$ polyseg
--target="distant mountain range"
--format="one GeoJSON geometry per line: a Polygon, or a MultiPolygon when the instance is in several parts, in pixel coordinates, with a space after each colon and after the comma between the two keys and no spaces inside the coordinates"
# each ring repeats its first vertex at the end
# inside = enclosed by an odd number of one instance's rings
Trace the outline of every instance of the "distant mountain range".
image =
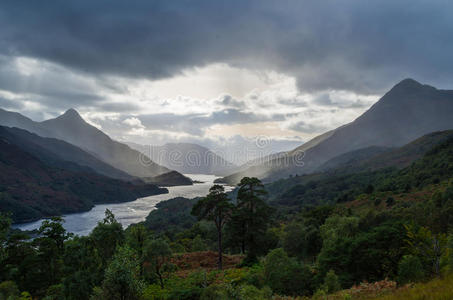
{"type": "Polygon", "coordinates": [[[141,153],[133,149],[126,145],[113,140],[100,130],[84,121],[78,113],[74,109],[70,109],[59,117],[41,122],[35,122],[26,117],[16,113],[0,109],[0,126],[17,127],[39,135],[43,137],[50,137],[65,141],[74,145],[94,155],[99,159],[115,168],[127,173],[132,176],[139,177],[153,177],[170,171],[169,169],[155,163],[141,153]]]}
{"type": "Polygon", "coordinates": [[[372,146],[383,147],[398,147],[426,134],[437,131],[453,129],[453,90],[439,90],[431,86],[421,84],[412,79],[405,79],[396,85],[368,110],[354,121],[317,137],[281,157],[271,161],[228,176],[218,181],[233,184],[237,183],[243,176],[254,176],[269,181],[297,174],[308,174],[314,172],[330,159],[348,152],[372,146]]]}
{"type": "Polygon", "coordinates": [[[199,145],[190,143],[168,143],[162,146],[148,146],[132,143],[128,143],[129,146],[143,153],[159,164],[171,169],[175,170],[184,174],[210,174],[224,176],[236,170],[237,166],[227,161],[222,157],[209,149],[199,145]]]}

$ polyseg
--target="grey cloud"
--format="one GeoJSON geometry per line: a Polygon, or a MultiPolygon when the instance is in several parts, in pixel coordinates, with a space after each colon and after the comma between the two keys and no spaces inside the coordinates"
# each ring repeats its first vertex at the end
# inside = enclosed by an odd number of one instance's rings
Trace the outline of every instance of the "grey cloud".
{"type": "Polygon", "coordinates": [[[41,70],[27,74],[20,70],[15,61],[5,56],[0,56],[0,90],[6,91],[26,97],[28,101],[37,102],[43,105],[56,109],[64,110],[75,105],[78,107],[89,106],[104,99],[98,95],[96,90],[79,78],[76,77],[66,70],[53,66],[47,65],[41,70]]]}
{"type": "Polygon", "coordinates": [[[365,108],[370,106],[370,104],[366,103],[359,99],[355,101],[351,102],[350,101],[346,101],[343,99],[337,100],[333,100],[330,94],[328,93],[322,93],[318,95],[312,100],[314,103],[322,106],[331,107],[338,109],[347,109],[352,108],[350,109],[359,108],[365,108]]]}
{"type": "Polygon", "coordinates": [[[140,110],[140,106],[134,103],[126,102],[105,102],[101,103],[95,105],[103,111],[111,112],[115,112],[126,113],[136,112],[140,110]]]}
{"type": "Polygon", "coordinates": [[[191,114],[181,115],[169,113],[165,113],[135,116],[140,120],[145,127],[152,130],[154,129],[171,131],[176,132],[183,132],[194,135],[201,136],[204,134],[204,130],[208,127],[217,124],[227,125],[238,124],[244,124],[271,121],[281,121],[285,120],[287,116],[282,114],[278,114],[267,116],[252,113],[230,108],[208,114],[191,114]]]}
{"type": "Polygon", "coordinates": [[[313,99],[313,102],[320,105],[327,106],[331,106],[335,104],[332,100],[329,94],[328,93],[324,93],[320,95],[319,95],[313,99]]]}
{"type": "Polygon", "coordinates": [[[451,15],[453,3],[441,0],[425,1],[421,0],[337,1],[333,0],[313,1],[234,0],[222,2],[205,0],[167,1],[80,0],[76,1],[27,1],[5,0],[0,5],[0,51],[9,56],[21,55],[46,59],[90,73],[157,78],[172,76],[183,69],[221,61],[236,66],[260,69],[271,69],[295,76],[300,89],[310,91],[333,89],[345,89],[363,93],[380,93],[402,78],[411,77],[442,87],[450,84],[453,78],[453,38],[453,19],[451,15]]]}
{"type": "Polygon", "coordinates": [[[223,96],[222,96],[220,100],[219,99],[220,104],[226,107],[234,108],[238,108],[242,109],[246,107],[246,105],[244,101],[241,101],[234,98],[230,95],[225,95],[223,96]]]}
{"type": "Polygon", "coordinates": [[[12,109],[21,109],[24,107],[22,102],[20,101],[9,99],[4,98],[0,97],[0,106],[1,108],[12,109]]]}
{"type": "Polygon", "coordinates": [[[325,126],[317,124],[309,123],[307,123],[303,121],[300,121],[292,125],[288,128],[299,132],[310,134],[322,132],[329,130],[325,126]]]}

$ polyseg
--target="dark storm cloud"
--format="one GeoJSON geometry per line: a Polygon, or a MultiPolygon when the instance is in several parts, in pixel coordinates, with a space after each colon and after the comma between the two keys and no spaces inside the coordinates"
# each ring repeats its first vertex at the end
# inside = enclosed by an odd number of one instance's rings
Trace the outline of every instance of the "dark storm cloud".
{"type": "Polygon", "coordinates": [[[43,105],[56,109],[60,109],[64,110],[73,106],[75,102],[79,107],[91,105],[104,99],[101,96],[97,95],[97,91],[87,82],[65,70],[56,66],[51,65],[47,65],[41,69],[35,70],[28,74],[21,69],[20,64],[14,59],[10,59],[5,56],[0,56],[0,90],[6,91],[17,95],[21,95],[22,99],[33,102],[38,102],[43,105]]]}
{"type": "Polygon", "coordinates": [[[304,90],[346,89],[368,93],[381,92],[400,79],[410,77],[436,85],[447,86],[453,80],[453,19],[451,15],[453,2],[442,0],[425,1],[419,0],[387,0],[371,1],[355,0],[337,1],[261,0],[241,1],[237,0],[223,1],[198,0],[174,1],[125,1],[121,0],[29,1],[5,0],[0,5],[0,51],[6,55],[21,55],[41,58],[91,73],[152,78],[170,77],[185,68],[219,62],[241,67],[276,70],[295,76],[299,87],[304,90]]]}

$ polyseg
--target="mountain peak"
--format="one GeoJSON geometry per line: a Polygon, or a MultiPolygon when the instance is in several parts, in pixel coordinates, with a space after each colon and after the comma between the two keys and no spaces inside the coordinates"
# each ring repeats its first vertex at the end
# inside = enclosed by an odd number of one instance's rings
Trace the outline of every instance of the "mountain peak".
{"type": "Polygon", "coordinates": [[[408,78],[404,79],[396,85],[407,86],[422,86],[422,84],[415,80],[411,78],[408,78]]]}
{"type": "Polygon", "coordinates": [[[435,91],[435,88],[429,85],[419,83],[419,82],[413,79],[409,78],[403,80],[394,86],[390,91],[390,92],[399,91],[405,92],[417,90],[422,89],[434,89],[435,91]]]}
{"type": "Polygon", "coordinates": [[[63,115],[70,116],[75,116],[80,117],[80,115],[75,109],[71,108],[67,110],[63,115]]]}
{"type": "Polygon", "coordinates": [[[413,79],[408,78],[403,80],[398,83],[388,92],[381,99],[378,103],[383,101],[384,102],[389,101],[390,98],[392,102],[396,100],[406,99],[410,95],[419,95],[434,92],[438,90],[430,85],[420,83],[413,79]]]}
{"type": "Polygon", "coordinates": [[[70,108],[63,114],[58,117],[58,119],[63,119],[77,121],[84,121],[82,117],[80,115],[75,109],[71,108],[70,108]]]}

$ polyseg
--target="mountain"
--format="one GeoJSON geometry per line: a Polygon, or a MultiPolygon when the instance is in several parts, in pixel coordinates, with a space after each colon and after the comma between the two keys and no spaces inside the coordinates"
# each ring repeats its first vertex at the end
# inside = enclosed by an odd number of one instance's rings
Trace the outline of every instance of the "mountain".
{"type": "Polygon", "coordinates": [[[324,172],[332,170],[341,169],[358,165],[362,164],[366,160],[390,151],[395,148],[388,147],[372,146],[367,147],[356,150],[351,151],[337,156],[329,160],[316,169],[316,172],[324,172]]]}
{"type": "Polygon", "coordinates": [[[19,128],[38,134],[38,135],[47,137],[52,136],[52,132],[43,127],[39,122],[36,122],[20,114],[20,113],[8,111],[0,108],[0,125],[10,127],[15,127],[19,128]]]}
{"type": "Polygon", "coordinates": [[[53,133],[53,137],[64,140],[79,147],[97,155],[102,160],[116,168],[124,171],[136,177],[147,177],[159,175],[171,171],[155,163],[142,154],[126,145],[113,140],[107,135],[95,127],[85,122],[74,109],[70,109],[62,115],[54,119],[47,120],[39,124],[53,133]]]}
{"type": "Polygon", "coordinates": [[[400,169],[409,166],[411,163],[420,158],[432,148],[437,145],[445,141],[453,138],[453,130],[448,130],[431,133],[423,136],[401,147],[391,148],[373,146],[362,149],[352,151],[338,156],[328,161],[319,167],[316,171],[318,172],[355,173],[353,172],[373,171],[384,168],[390,167],[400,169]]]}
{"type": "Polygon", "coordinates": [[[453,170],[453,131],[432,133],[402,147],[383,153],[364,161],[358,165],[349,165],[325,172],[292,177],[278,180],[266,185],[266,189],[269,193],[270,202],[276,205],[281,205],[291,209],[307,205],[332,204],[354,200],[360,195],[373,193],[373,190],[377,195],[384,196],[389,191],[399,194],[404,194],[430,184],[437,184],[450,178],[453,170]],[[388,164],[381,165],[387,158],[391,158],[388,164]]]}
{"type": "Polygon", "coordinates": [[[439,90],[431,86],[421,84],[412,79],[406,79],[397,84],[366,112],[352,122],[315,138],[308,143],[309,147],[303,145],[287,153],[285,157],[274,160],[266,164],[254,167],[240,173],[230,175],[221,181],[233,184],[245,176],[255,176],[270,181],[296,174],[307,174],[313,172],[325,162],[341,154],[371,146],[386,147],[396,147],[401,146],[419,137],[431,132],[452,129],[453,125],[453,90],[439,90]]]}
{"type": "Polygon", "coordinates": [[[38,158],[49,165],[60,168],[74,171],[95,172],[102,175],[118,179],[127,180],[136,180],[134,177],[105,163],[94,156],[71,144],[54,138],[44,138],[22,129],[0,126],[0,136],[3,140],[15,145],[38,158]]]}
{"type": "Polygon", "coordinates": [[[192,185],[193,185],[193,180],[188,177],[187,177],[176,171],[171,171],[167,173],[166,173],[156,176],[147,178],[143,178],[144,181],[148,183],[156,184],[156,185],[169,187],[170,186],[192,185]]]}
{"type": "Polygon", "coordinates": [[[41,136],[54,138],[62,140],[72,144],[94,155],[101,160],[115,168],[134,176],[139,177],[153,177],[170,171],[170,170],[155,163],[147,157],[126,145],[113,140],[107,135],[100,130],[84,121],[75,109],[70,109],[62,115],[56,118],[41,122],[35,122],[19,114],[3,110],[0,110],[0,125],[12,127],[18,127],[37,134],[41,136]]]}
{"type": "Polygon", "coordinates": [[[148,146],[131,143],[128,144],[132,147],[148,156],[157,163],[166,167],[180,172],[184,174],[210,174],[223,176],[231,173],[236,167],[235,165],[227,161],[222,157],[209,149],[199,145],[190,143],[168,143],[162,146],[148,146]]]}
{"type": "Polygon", "coordinates": [[[12,212],[12,217],[15,222],[23,222],[35,220],[44,217],[90,210],[94,204],[131,201],[137,198],[168,192],[168,190],[151,184],[138,184],[110,178],[90,172],[76,172],[58,168],[48,165],[33,155],[23,150],[16,145],[11,143],[6,139],[0,137],[0,212],[12,212]]]}

